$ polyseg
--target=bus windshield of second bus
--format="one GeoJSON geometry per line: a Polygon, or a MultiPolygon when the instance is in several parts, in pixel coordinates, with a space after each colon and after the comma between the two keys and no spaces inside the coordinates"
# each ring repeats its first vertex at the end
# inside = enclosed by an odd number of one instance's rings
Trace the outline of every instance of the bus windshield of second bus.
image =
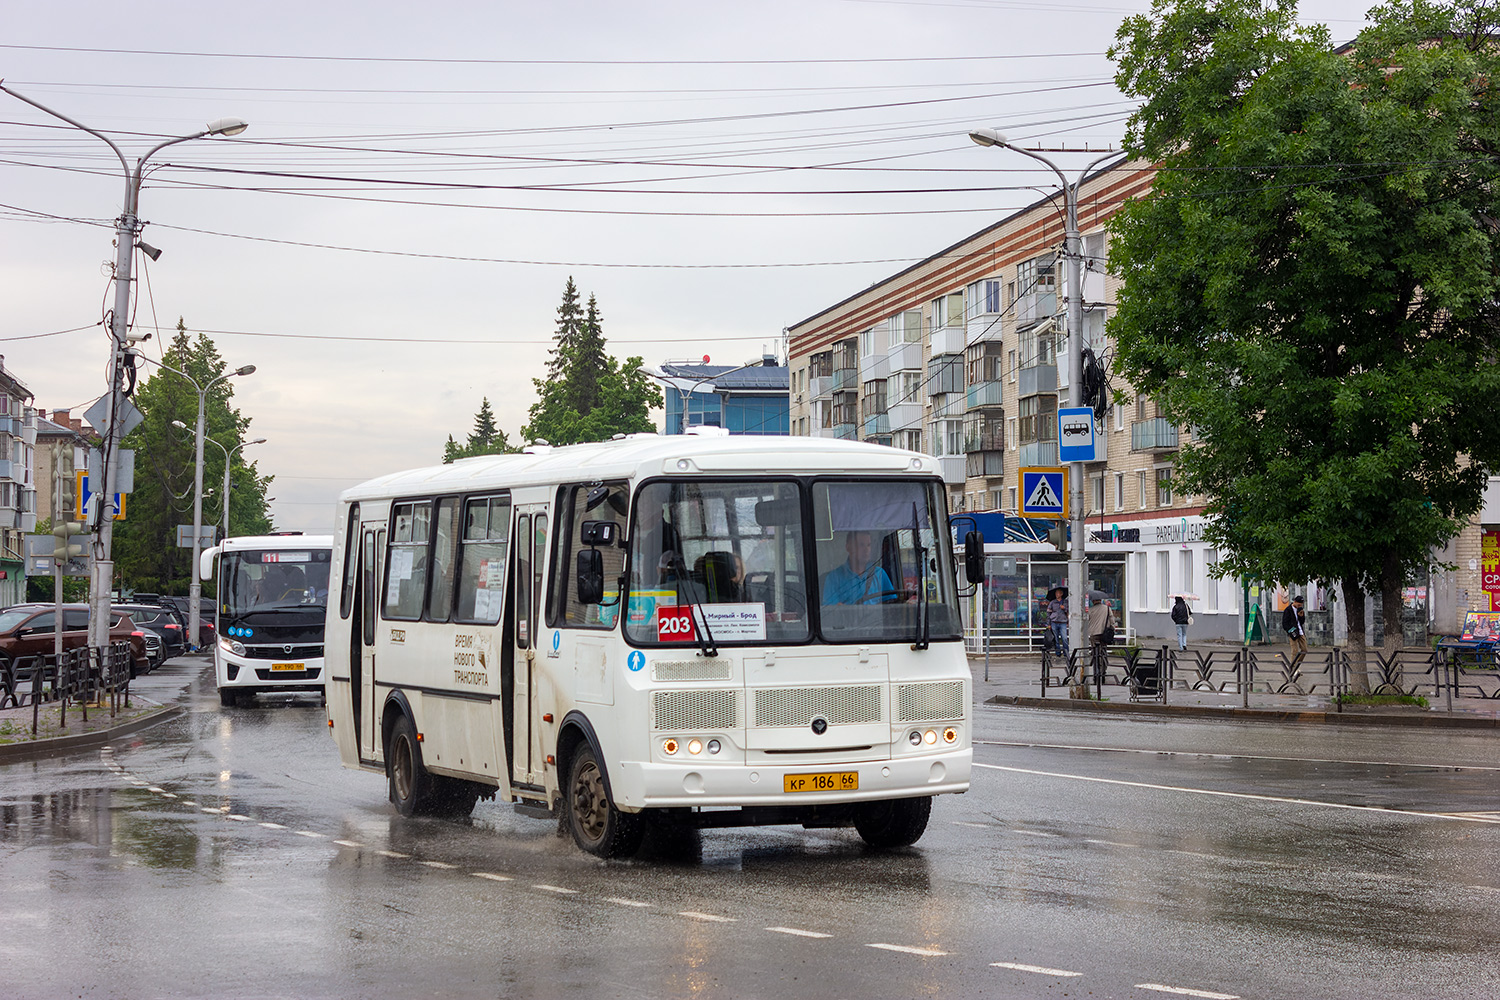
{"type": "Polygon", "coordinates": [[[328,551],[276,549],[267,550],[226,551],[222,556],[220,570],[221,578],[220,615],[232,620],[273,613],[303,614],[321,620],[326,608],[329,580],[328,551]]]}

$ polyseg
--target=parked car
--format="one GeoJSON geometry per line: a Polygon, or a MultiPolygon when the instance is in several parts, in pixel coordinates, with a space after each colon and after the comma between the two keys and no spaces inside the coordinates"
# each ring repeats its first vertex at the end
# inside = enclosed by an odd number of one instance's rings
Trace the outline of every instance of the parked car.
{"type": "MultiPolygon", "coordinates": [[[[198,650],[212,650],[215,640],[216,607],[212,597],[202,597],[200,601],[200,624],[197,645],[198,650]]],[[[175,609],[184,623],[185,635],[190,617],[191,601],[189,597],[170,595],[144,595],[137,593],[132,600],[138,603],[160,603],[168,605],[175,609]],[[152,597],[153,601],[145,601],[144,597],[152,597]]]]}
{"type": "MultiPolygon", "coordinates": [[[[56,606],[51,604],[21,604],[0,611],[0,655],[10,661],[53,652],[56,627],[56,606]]],[[[147,650],[147,642],[144,630],[138,628],[128,614],[118,612],[112,615],[109,636],[111,642],[128,641],[132,651],[131,676],[149,671],[153,665],[147,650]]],[[[63,622],[63,650],[88,646],[89,605],[83,604],[63,604],[62,608],[63,622]]],[[[30,668],[18,665],[17,679],[30,678],[30,668]]]]}
{"type": "Polygon", "coordinates": [[[175,609],[169,604],[130,603],[116,603],[113,609],[128,614],[137,626],[160,635],[163,648],[162,659],[170,659],[184,654],[187,650],[186,644],[187,628],[175,609]]]}

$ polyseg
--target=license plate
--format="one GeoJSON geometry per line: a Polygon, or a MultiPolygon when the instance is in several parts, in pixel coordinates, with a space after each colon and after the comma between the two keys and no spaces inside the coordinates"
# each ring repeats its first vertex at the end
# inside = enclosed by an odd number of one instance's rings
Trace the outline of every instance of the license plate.
{"type": "Polygon", "coordinates": [[[272,671],[301,671],[305,669],[304,663],[273,663],[271,666],[272,671]]]}
{"type": "Polygon", "coordinates": [[[837,791],[857,790],[859,786],[859,776],[856,772],[836,772],[801,774],[789,774],[784,776],[784,791],[789,793],[802,792],[837,791]]]}

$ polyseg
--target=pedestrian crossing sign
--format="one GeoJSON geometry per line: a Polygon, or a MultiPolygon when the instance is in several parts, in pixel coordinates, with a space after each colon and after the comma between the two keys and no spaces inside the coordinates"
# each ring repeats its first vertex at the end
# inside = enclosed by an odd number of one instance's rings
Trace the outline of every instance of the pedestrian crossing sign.
{"type": "Polygon", "coordinates": [[[1067,471],[1065,467],[1020,467],[1019,516],[1026,517],[1064,519],[1069,518],[1067,471]]]}

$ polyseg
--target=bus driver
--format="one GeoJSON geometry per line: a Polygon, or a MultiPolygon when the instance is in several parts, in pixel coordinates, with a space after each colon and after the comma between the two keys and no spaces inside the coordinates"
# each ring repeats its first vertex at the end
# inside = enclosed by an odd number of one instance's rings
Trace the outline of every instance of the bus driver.
{"type": "Polygon", "coordinates": [[[845,542],[848,560],[827,574],[822,582],[822,601],[823,605],[842,604],[866,604],[879,603],[891,599],[894,589],[884,569],[872,563],[873,545],[872,532],[865,530],[848,531],[845,542]]]}

